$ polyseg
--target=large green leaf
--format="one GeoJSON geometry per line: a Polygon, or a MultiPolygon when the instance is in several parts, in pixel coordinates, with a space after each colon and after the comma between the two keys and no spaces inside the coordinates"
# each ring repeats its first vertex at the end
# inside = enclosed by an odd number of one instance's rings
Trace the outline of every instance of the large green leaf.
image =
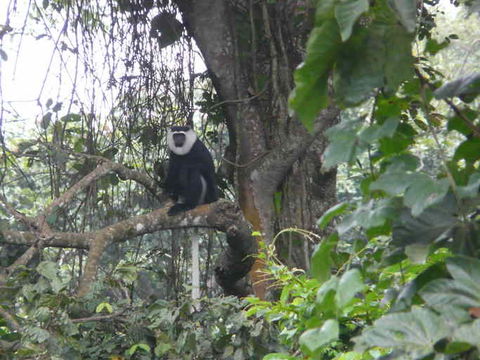
{"type": "Polygon", "coordinates": [[[316,302],[319,308],[322,312],[327,314],[334,315],[337,313],[336,299],[336,293],[338,286],[339,280],[336,276],[331,278],[326,282],[322,284],[322,285],[317,292],[316,297],[316,302]]]}
{"type": "Polygon", "coordinates": [[[329,224],[332,219],[339,215],[343,214],[348,209],[349,205],[348,203],[339,203],[326,211],[317,222],[317,226],[321,229],[323,229],[329,224]]]}
{"type": "Polygon", "coordinates": [[[373,143],[379,139],[386,137],[392,137],[394,134],[397,127],[399,123],[399,117],[392,117],[388,119],[381,125],[374,124],[366,128],[360,132],[359,136],[360,140],[370,144],[373,143]]]}
{"type": "Polygon", "coordinates": [[[434,308],[441,309],[446,305],[460,307],[466,309],[473,307],[480,307],[480,261],[473,258],[462,256],[458,256],[453,258],[447,259],[447,268],[454,279],[439,279],[431,282],[424,286],[420,292],[420,294],[428,304],[434,308]]]}
{"type": "Polygon", "coordinates": [[[318,27],[313,28],[307,43],[307,53],[305,61],[297,69],[294,74],[295,84],[296,86],[290,97],[289,103],[291,108],[296,112],[302,122],[308,130],[312,130],[314,121],[320,110],[326,106],[328,101],[327,88],[328,73],[332,67],[340,46],[341,40],[338,26],[335,20],[331,19],[324,22],[318,27]]]}
{"type": "Polygon", "coordinates": [[[356,350],[362,351],[375,346],[398,349],[409,354],[408,358],[419,359],[433,352],[435,343],[448,335],[450,330],[446,325],[441,317],[430,310],[426,309],[414,308],[411,312],[405,313],[397,313],[386,315],[375,322],[372,327],[368,328],[358,337],[354,339],[356,346],[356,350]]]}
{"type": "Polygon", "coordinates": [[[410,185],[405,193],[404,200],[404,204],[411,208],[412,216],[418,216],[428,207],[442,200],[446,195],[449,189],[449,183],[447,179],[441,179],[435,181],[428,176],[423,174],[417,174],[417,179],[410,185]]]}
{"type": "Polygon", "coordinates": [[[369,190],[381,190],[392,196],[403,194],[409,186],[419,179],[421,176],[421,174],[402,171],[388,171],[383,174],[375,181],[370,185],[369,190]]]}
{"type": "Polygon", "coordinates": [[[456,329],[453,335],[453,340],[459,342],[467,343],[477,347],[480,350],[480,319],[476,319],[476,320],[469,324],[463,325],[456,329]]]}
{"type": "Polygon", "coordinates": [[[400,21],[406,30],[412,34],[415,30],[416,26],[416,22],[417,0],[388,0],[388,4],[392,7],[400,21]]]}
{"type": "Polygon", "coordinates": [[[363,290],[365,286],[362,280],[360,272],[358,269],[352,269],[343,274],[339,281],[337,290],[336,295],[336,302],[339,309],[341,309],[347,305],[354,297],[355,295],[363,290]]]}
{"type": "Polygon", "coordinates": [[[324,167],[329,168],[344,162],[350,162],[354,160],[358,154],[362,152],[365,145],[360,143],[357,137],[357,132],[361,125],[361,122],[357,120],[351,121],[345,120],[327,130],[326,134],[329,140],[329,144],[324,153],[324,167]]]}
{"type": "Polygon", "coordinates": [[[463,159],[469,162],[473,163],[480,159],[480,139],[476,138],[471,138],[466,140],[458,146],[455,152],[454,156],[454,160],[458,160],[463,159]]]}
{"type": "Polygon", "coordinates": [[[393,240],[392,246],[404,247],[413,244],[423,244],[428,245],[441,240],[446,239],[450,236],[453,229],[458,224],[456,200],[450,193],[441,203],[432,206],[424,210],[420,216],[416,217],[412,216],[410,209],[406,208],[401,211],[400,216],[394,221],[392,234],[393,240]]]}
{"type": "Polygon", "coordinates": [[[320,243],[317,248],[314,252],[311,259],[311,272],[313,277],[317,279],[321,282],[324,282],[330,278],[331,274],[331,267],[333,262],[331,258],[331,254],[332,250],[336,245],[338,241],[338,234],[332,234],[327,238],[320,243]]]}
{"type": "Polygon", "coordinates": [[[450,273],[455,280],[465,285],[466,287],[474,289],[478,294],[480,299],[480,261],[476,259],[470,257],[462,256],[456,256],[458,257],[451,258],[447,260],[447,268],[450,273]]]}
{"type": "Polygon", "coordinates": [[[369,10],[369,4],[368,0],[340,0],[338,4],[335,7],[335,16],[337,21],[340,28],[341,35],[342,41],[346,41],[351,35],[353,26],[361,14],[369,10]]]}
{"type": "Polygon", "coordinates": [[[411,45],[414,38],[413,34],[408,34],[401,26],[394,24],[387,29],[385,36],[386,48],[385,77],[385,90],[390,94],[394,94],[401,83],[410,79],[413,78],[414,72],[414,58],[412,54],[411,45]]]}
{"type": "Polygon", "coordinates": [[[415,279],[411,281],[402,288],[390,309],[391,312],[395,312],[404,311],[408,309],[412,304],[414,297],[421,288],[425,285],[431,281],[447,275],[446,269],[443,263],[438,263],[432,266],[431,266],[418,275],[415,279]]]}
{"type": "Polygon", "coordinates": [[[368,29],[362,29],[351,36],[342,48],[338,58],[334,73],[334,81],[335,95],[338,102],[347,106],[357,105],[372,95],[374,89],[382,87],[384,83],[384,71],[386,50],[384,40],[386,27],[379,25],[373,25],[368,29]]]}
{"type": "Polygon", "coordinates": [[[436,309],[441,310],[447,305],[467,309],[471,307],[480,307],[480,294],[473,289],[467,287],[459,282],[449,279],[439,279],[429,283],[422,288],[420,294],[427,304],[436,309]]]}
{"type": "Polygon", "coordinates": [[[321,328],[310,329],[304,332],[299,339],[299,343],[306,348],[312,353],[319,349],[323,346],[337,339],[339,334],[339,325],[337,320],[330,319],[325,322],[321,328]]]}
{"type": "Polygon", "coordinates": [[[342,222],[337,227],[337,231],[341,236],[353,228],[357,226],[367,229],[383,226],[388,220],[393,220],[398,214],[397,202],[395,200],[387,199],[383,199],[379,201],[372,200],[358,207],[353,213],[346,216],[342,222]]]}

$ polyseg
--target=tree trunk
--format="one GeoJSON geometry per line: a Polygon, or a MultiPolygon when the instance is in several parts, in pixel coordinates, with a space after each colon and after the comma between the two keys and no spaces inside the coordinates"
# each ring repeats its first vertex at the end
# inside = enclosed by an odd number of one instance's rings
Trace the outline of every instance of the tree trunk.
{"type": "MultiPolygon", "coordinates": [[[[338,115],[338,109],[332,106],[322,112],[317,120],[313,133],[308,133],[296,117],[290,115],[288,111],[288,97],[293,87],[293,71],[302,59],[305,42],[311,28],[312,9],[307,9],[307,2],[288,0],[274,2],[246,0],[229,1],[221,0],[176,0],[189,33],[195,40],[202,53],[216,90],[225,105],[230,136],[230,153],[234,154],[234,172],[235,186],[242,211],[255,230],[261,232],[265,241],[269,243],[281,228],[296,227],[316,232],[315,221],[335,200],[335,171],[323,172],[321,159],[325,146],[324,130],[334,122],[338,115]]],[[[291,265],[307,269],[312,246],[304,240],[288,235],[278,241],[280,256],[291,265]]],[[[256,295],[265,297],[264,282],[255,284],[260,278],[256,271],[262,265],[257,263],[253,270],[252,278],[256,295]]]]}

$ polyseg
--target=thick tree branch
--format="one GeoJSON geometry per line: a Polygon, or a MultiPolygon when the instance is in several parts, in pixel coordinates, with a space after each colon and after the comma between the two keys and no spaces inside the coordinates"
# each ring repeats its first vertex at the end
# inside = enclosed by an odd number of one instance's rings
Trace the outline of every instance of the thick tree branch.
{"type": "MultiPolygon", "coordinates": [[[[218,283],[223,287],[228,294],[241,295],[246,293],[246,289],[239,289],[237,282],[248,273],[253,262],[252,256],[256,253],[256,242],[251,233],[250,228],[237,205],[224,199],[214,203],[200,206],[190,211],[174,216],[167,216],[168,208],[161,208],[146,214],[130,218],[95,231],[81,234],[73,233],[54,232],[47,238],[43,240],[43,247],[56,247],[89,249],[95,239],[101,239],[103,246],[96,256],[101,256],[105,247],[110,243],[126,241],[131,238],[164,230],[195,227],[200,228],[213,228],[219,231],[226,233],[228,246],[224,254],[220,255],[215,272],[218,283]]],[[[31,232],[10,231],[0,230],[0,243],[28,245],[34,245],[37,240],[35,233],[31,232]]],[[[86,292],[94,278],[90,275],[84,280],[83,291],[86,292]]],[[[97,268],[97,264],[93,263],[92,270],[95,275],[97,268]]]]}
{"type": "Polygon", "coordinates": [[[331,126],[340,114],[340,109],[334,106],[330,106],[322,111],[315,122],[314,130],[311,134],[306,131],[297,135],[291,135],[287,144],[282,144],[274,149],[266,156],[261,164],[256,170],[255,178],[256,188],[260,189],[266,196],[271,199],[281,183],[285,178],[295,162],[301,158],[314,142],[327,128],[331,126]]]}

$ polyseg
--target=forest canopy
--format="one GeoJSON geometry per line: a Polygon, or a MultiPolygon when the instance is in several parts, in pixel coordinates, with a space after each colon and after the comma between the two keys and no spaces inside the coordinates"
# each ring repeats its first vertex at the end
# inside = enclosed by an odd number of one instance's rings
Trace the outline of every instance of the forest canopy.
{"type": "Polygon", "coordinates": [[[479,0],[93,0],[8,0],[0,11],[0,359],[362,359],[477,359],[480,353],[480,52],[479,0]],[[172,125],[192,127],[212,155],[220,200],[171,216],[167,213],[173,204],[165,185],[170,155],[166,136],[172,125]]]}

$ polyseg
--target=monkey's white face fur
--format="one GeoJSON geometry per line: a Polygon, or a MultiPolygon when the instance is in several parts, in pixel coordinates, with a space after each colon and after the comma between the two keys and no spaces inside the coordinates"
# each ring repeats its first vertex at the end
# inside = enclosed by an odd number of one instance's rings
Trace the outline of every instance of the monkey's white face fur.
{"type": "Polygon", "coordinates": [[[179,155],[185,155],[189,153],[195,142],[197,138],[196,134],[191,128],[186,131],[173,131],[169,128],[167,135],[167,143],[169,148],[174,154],[179,155]],[[173,139],[174,134],[185,134],[185,141],[182,146],[175,146],[174,137],[173,139]]]}

